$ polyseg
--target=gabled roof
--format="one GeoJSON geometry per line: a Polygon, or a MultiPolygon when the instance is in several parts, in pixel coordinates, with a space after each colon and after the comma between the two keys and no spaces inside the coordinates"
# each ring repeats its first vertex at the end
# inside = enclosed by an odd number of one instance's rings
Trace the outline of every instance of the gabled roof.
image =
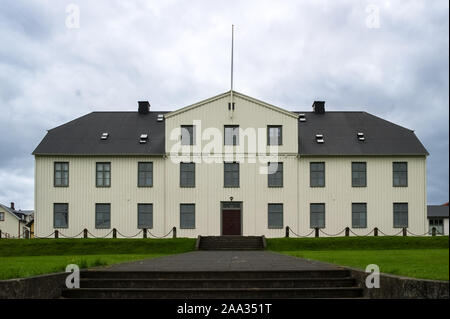
{"type": "MultiPolygon", "coordinates": [[[[291,112],[279,107],[270,104],[240,93],[233,90],[233,96],[255,103],[272,110],[294,118],[298,118],[298,116],[295,112],[291,112]]],[[[166,117],[169,118],[199,107],[225,97],[230,96],[231,91],[226,91],[228,92],[223,93],[196,103],[182,108],[175,111],[169,113],[166,117]]]]}
{"type": "MultiPolygon", "coordinates": [[[[165,145],[165,121],[157,121],[158,114],[165,114],[165,118],[169,118],[229,95],[229,91],[214,97],[172,112],[151,112],[147,114],[140,114],[136,112],[94,112],[86,115],[50,130],[34,151],[33,155],[78,155],[82,156],[121,155],[162,155],[166,154],[165,145]],[[148,134],[148,140],[145,144],[139,142],[140,134],[148,134]],[[109,133],[107,140],[101,140],[102,133],[109,133]]],[[[413,131],[390,122],[365,112],[325,112],[325,114],[317,114],[313,112],[291,112],[233,91],[235,96],[255,103],[294,118],[298,118],[300,113],[305,113],[306,122],[298,121],[298,135],[299,155],[306,156],[411,156],[417,155],[424,156],[429,154],[413,131]],[[319,145],[316,140],[316,134],[322,134],[325,142],[319,145]],[[358,132],[364,133],[365,141],[359,141],[357,137],[358,132]]]]}
{"type": "Polygon", "coordinates": [[[365,112],[330,112],[328,111],[323,114],[317,114],[313,112],[297,112],[305,114],[306,122],[298,122],[298,131],[299,153],[301,155],[327,156],[331,155],[342,156],[347,155],[351,156],[366,155],[428,155],[428,153],[413,131],[390,122],[365,112]],[[316,140],[316,134],[323,134],[324,144],[319,144],[316,140]],[[364,133],[365,141],[359,141],[357,137],[357,133],[364,133]]]}
{"type": "Polygon", "coordinates": [[[449,206],[433,205],[428,205],[427,208],[427,214],[428,218],[433,218],[437,217],[444,218],[449,218],[449,206]]]}
{"type": "Polygon", "coordinates": [[[137,112],[93,112],[60,126],[50,130],[34,151],[32,155],[161,155],[165,153],[165,121],[157,122],[158,114],[165,114],[168,112],[151,112],[147,114],[140,114],[137,112]],[[148,134],[148,139],[146,143],[142,144],[139,142],[141,134],[148,134]],[[107,140],[101,140],[102,133],[109,133],[107,140]]]}
{"type": "Polygon", "coordinates": [[[16,211],[2,204],[0,204],[0,207],[4,210],[9,213],[13,216],[20,221],[23,219],[19,214],[16,214],[16,211]]]}

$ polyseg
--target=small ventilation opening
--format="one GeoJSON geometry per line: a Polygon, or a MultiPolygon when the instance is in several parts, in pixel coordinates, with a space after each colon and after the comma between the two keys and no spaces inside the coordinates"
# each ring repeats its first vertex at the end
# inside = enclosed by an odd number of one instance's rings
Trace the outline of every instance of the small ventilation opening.
{"type": "Polygon", "coordinates": [[[358,140],[361,141],[365,141],[365,138],[364,133],[360,132],[358,132],[357,135],[358,140]]]}
{"type": "Polygon", "coordinates": [[[301,113],[303,114],[299,114],[299,121],[302,122],[306,122],[306,119],[305,114],[301,113]]]}
{"type": "Polygon", "coordinates": [[[145,144],[147,142],[148,138],[148,134],[141,134],[140,137],[140,144],[145,144]]]}
{"type": "Polygon", "coordinates": [[[157,119],[158,122],[162,122],[164,119],[164,115],[162,114],[158,114],[157,119]]]}
{"type": "Polygon", "coordinates": [[[105,133],[107,132],[103,133],[102,132],[101,139],[101,140],[105,140],[108,139],[109,135],[109,133],[105,133]]]}
{"type": "Polygon", "coordinates": [[[324,142],[324,138],[323,134],[316,134],[316,142],[319,144],[323,144],[324,142]]]}

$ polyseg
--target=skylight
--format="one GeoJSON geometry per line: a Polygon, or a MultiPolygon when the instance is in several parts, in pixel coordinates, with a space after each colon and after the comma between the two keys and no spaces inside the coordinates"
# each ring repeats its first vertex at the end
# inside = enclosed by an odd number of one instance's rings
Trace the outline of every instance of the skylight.
{"type": "Polygon", "coordinates": [[[110,133],[105,133],[107,132],[103,133],[102,132],[101,138],[102,140],[106,140],[108,138],[109,134],[110,133]]]}

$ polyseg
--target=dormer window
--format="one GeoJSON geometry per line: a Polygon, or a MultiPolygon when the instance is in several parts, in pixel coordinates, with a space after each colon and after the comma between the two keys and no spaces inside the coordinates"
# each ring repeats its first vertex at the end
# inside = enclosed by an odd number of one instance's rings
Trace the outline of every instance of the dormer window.
{"type": "Polygon", "coordinates": [[[323,144],[324,142],[324,138],[323,134],[316,134],[316,142],[319,144],[323,144]]]}
{"type": "Polygon", "coordinates": [[[148,134],[141,134],[140,137],[140,144],[145,144],[147,142],[148,138],[148,134]]]}
{"type": "Polygon", "coordinates": [[[364,141],[365,139],[364,133],[362,132],[358,132],[357,135],[358,140],[360,141],[364,141]]]}

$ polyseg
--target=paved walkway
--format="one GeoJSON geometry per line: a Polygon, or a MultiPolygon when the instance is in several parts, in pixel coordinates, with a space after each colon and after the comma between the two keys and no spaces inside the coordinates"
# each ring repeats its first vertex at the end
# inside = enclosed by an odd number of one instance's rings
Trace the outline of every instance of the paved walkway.
{"type": "Polygon", "coordinates": [[[339,268],[331,265],[299,258],[266,251],[195,251],[186,253],[162,257],[127,263],[118,264],[110,266],[105,270],[118,271],[249,271],[308,270],[337,269],[339,268]]]}

